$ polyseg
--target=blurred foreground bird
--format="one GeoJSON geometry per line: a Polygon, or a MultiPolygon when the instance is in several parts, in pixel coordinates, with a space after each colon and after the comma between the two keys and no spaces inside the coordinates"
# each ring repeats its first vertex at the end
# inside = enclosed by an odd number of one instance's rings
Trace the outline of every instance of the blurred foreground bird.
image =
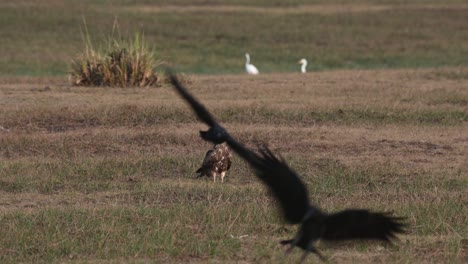
{"type": "Polygon", "coordinates": [[[285,220],[291,224],[301,224],[299,230],[294,238],[280,242],[284,244],[290,244],[289,252],[296,246],[301,248],[305,251],[301,259],[303,262],[309,252],[316,253],[322,260],[326,259],[314,248],[314,242],[320,239],[330,241],[365,239],[380,240],[388,242],[399,233],[404,233],[405,225],[402,218],[393,217],[388,213],[374,212],[364,209],[349,209],[330,214],[323,211],[309,202],[308,193],[305,185],[298,176],[287,164],[283,158],[278,158],[266,147],[262,147],[259,155],[248,149],[236,140],[221,126],[215,120],[205,107],[200,103],[181,85],[176,76],[171,74],[170,79],[177,92],[190,104],[200,120],[210,126],[209,131],[200,131],[201,138],[216,144],[226,142],[229,146],[252,166],[256,175],[269,189],[279,204],[285,220]]]}
{"type": "Polygon", "coordinates": [[[230,168],[232,163],[232,156],[228,147],[225,142],[221,144],[216,144],[212,149],[208,150],[203,161],[202,166],[195,173],[199,173],[198,178],[205,176],[209,177],[212,176],[215,183],[216,181],[216,177],[219,173],[221,177],[221,182],[224,182],[224,178],[226,173],[230,168]]]}

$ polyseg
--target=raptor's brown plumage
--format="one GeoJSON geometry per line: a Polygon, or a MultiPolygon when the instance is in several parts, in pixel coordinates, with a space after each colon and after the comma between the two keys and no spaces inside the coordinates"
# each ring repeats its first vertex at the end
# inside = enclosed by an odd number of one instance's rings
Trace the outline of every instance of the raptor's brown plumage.
{"type": "Polygon", "coordinates": [[[211,149],[207,152],[203,161],[202,166],[195,172],[201,174],[197,177],[207,176],[208,177],[213,176],[215,182],[217,174],[221,174],[221,180],[223,183],[226,172],[230,169],[232,162],[232,156],[228,147],[226,143],[217,144],[211,149]]]}

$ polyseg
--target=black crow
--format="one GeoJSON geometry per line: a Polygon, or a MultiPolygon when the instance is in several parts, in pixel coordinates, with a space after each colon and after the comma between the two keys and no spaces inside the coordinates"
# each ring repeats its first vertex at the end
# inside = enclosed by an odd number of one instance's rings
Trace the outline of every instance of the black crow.
{"type": "Polygon", "coordinates": [[[361,239],[367,239],[380,240],[389,242],[397,233],[404,233],[405,224],[402,222],[403,218],[393,217],[388,213],[374,212],[364,209],[349,209],[330,214],[323,211],[309,202],[308,193],[305,185],[298,176],[287,164],[283,158],[279,158],[272,153],[270,149],[264,146],[260,148],[260,153],[258,154],[250,150],[233,138],[215,119],[202,104],[197,101],[180,83],[175,75],[169,73],[171,82],[177,91],[190,105],[200,119],[210,127],[208,131],[200,131],[201,138],[216,144],[227,142],[229,146],[252,166],[256,175],[269,189],[278,202],[286,221],[292,224],[301,224],[299,231],[293,239],[281,241],[282,244],[290,244],[289,252],[296,246],[301,248],[305,251],[301,261],[302,262],[309,252],[316,253],[323,261],[324,257],[314,248],[314,242],[318,240],[333,241],[361,239]]]}

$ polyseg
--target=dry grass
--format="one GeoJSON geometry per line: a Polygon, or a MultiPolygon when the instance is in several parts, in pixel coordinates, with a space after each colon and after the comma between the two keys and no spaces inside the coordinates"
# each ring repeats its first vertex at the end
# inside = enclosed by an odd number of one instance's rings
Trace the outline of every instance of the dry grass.
{"type": "MultiPolygon", "coordinates": [[[[191,179],[209,145],[198,138],[197,131],[204,128],[170,87],[127,89],[70,88],[62,79],[6,78],[0,80],[0,157],[0,233],[0,261],[5,262],[193,262],[280,262],[285,259],[277,241],[292,236],[296,229],[281,222],[271,199],[244,162],[237,157],[225,184],[214,184],[209,180],[191,179]]],[[[257,142],[266,142],[276,151],[284,155],[308,185],[312,199],[327,211],[349,207],[368,207],[377,210],[390,210],[409,219],[410,229],[394,246],[366,243],[319,246],[332,262],[461,263],[466,261],[467,214],[466,203],[468,136],[466,68],[445,68],[424,70],[360,71],[339,71],[308,74],[275,74],[259,76],[190,76],[192,92],[206,104],[238,138],[253,148],[257,142]]],[[[297,261],[301,253],[296,251],[288,260],[297,261]]]]}
{"type": "Polygon", "coordinates": [[[416,3],[401,5],[397,3],[383,3],[378,4],[370,2],[366,3],[344,3],[338,4],[333,2],[324,4],[316,3],[313,4],[301,3],[289,5],[265,5],[254,6],[250,5],[220,4],[216,5],[206,5],[200,4],[196,5],[173,5],[169,4],[157,5],[139,5],[129,6],[125,8],[126,10],[147,13],[155,13],[178,12],[182,13],[201,12],[218,13],[222,14],[243,13],[249,13],[273,15],[286,15],[291,14],[295,15],[300,14],[323,15],[350,14],[353,13],[371,13],[387,11],[416,10],[453,10],[468,9],[468,5],[461,3],[442,4],[440,3],[416,3]]]}
{"type": "Polygon", "coordinates": [[[144,37],[141,33],[136,33],[133,39],[127,40],[118,37],[112,36],[105,40],[101,39],[100,48],[94,48],[98,44],[93,44],[86,29],[86,34],[83,33],[84,43],[84,50],[79,58],[72,60],[71,67],[70,77],[72,85],[83,86],[138,87],[144,87],[155,86],[160,79],[156,73],[155,69],[160,63],[157,59],[155,52],[149,47],[144,37]]]}
{"type": "MultiPolygon", "coordinates": [[[[262,76],[185,76],[190,88],[238,138],[253,148],[257,142],[266,142],[285,157],[308,185],[311,198],[325,210],[337,210],[347,207],[362,207],[390,211],[407,218],[411,228],[394,246],[368,243],[319,244],[319,248],[334,263],[467,263],[467,238],[468,132],[468,74],[466,56],[466,3],[462,0],[437,1],[433,0],[344,1],[306,0],[231,0],[214,4],[210,1],[164,0],[135,4],[126,1],[42,1],[23,0],[0,2],[0,20],[9,25],[2,30],[0,73],[12,75],[66,75],[66,64],[82,49],[80,26],[84,13],[89,24],[91,37],[108,35],[116,16],[124,34],[132,37],[134,30],[142,31],[161,57],[179,69],[191,73],[243,73],[244,53],[249,50],[262,76]],[[429,67],[425,70],[348,70],[315,72],[304,75],[271,73],[299,71],[294,62],[301,57],[308,57],[311,70],[429,67]],[[249,27],[239,26],[246,21],[250,21],[249,27]]],[[[242,160],[236,158],[225,184],[214,184],[209,180],[191,179],[210,145],[198,139],[197,130],[205,128],[166,84],[159,88],[113,89],[69,86],[62,77],[0,77],[0,252],[0,263],[65,263],[142,263],[150,262],[173,263],[273,263],[296,262],[301,254],[298,250],[286,258],[277,241],[293,236],[295,228],[284,224],[278,216],[272,199],[242,160]]]]}

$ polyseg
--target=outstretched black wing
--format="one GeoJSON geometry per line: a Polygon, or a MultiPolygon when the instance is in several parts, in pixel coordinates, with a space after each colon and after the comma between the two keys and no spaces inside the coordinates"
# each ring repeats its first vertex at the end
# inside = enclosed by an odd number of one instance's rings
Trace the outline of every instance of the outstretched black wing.
{"type": "Polygon", "coordinates": [[[401,222],[404,219],[389,216],[387,213],[382,213],[372,212],[365,210],[350,209],[335,213],[327,216],[325,223],[325,231],[321,238],[325,240],[329,240],[333,241],[340,240],[363,239],[373,239],[387,241],[395,237],[396,234],[400,233],[404,233],[405,224],[401,222]]]}
{"type": "Polygon", "coordinates": [[[200,103],[180,84],[175,76],[171,75],[171,82],[179,93],[192,107],[200,119],[210,126],[210,130],[201,133],[202,137],[206,140],[212,141],[214,143],[219,143],[221,139],[229,144],[231,148],[249,163],[255,170],[257,177],[261,179],[269,188],[281,206],[285,219],[292,223],[300,223],[303,219],[309,208],[309,204],[307,190],[304,184],[293,170],[289,168],[285,161],[279,159],[267,148],[261,149],[261,156],[247,148],[236,140],[219,125],[204,106],[200,103]]]}
{"type": "Polygon", "coordinates": [[[287,164],[284,159],[278,159],[266,146],[261,149],[261,156],[257,157],[258,162],[248,162],[254,167],[257,177],[261,179],[269,188],[281,206],[285,219],[292,223],[298,223],[302,222],[310,207],[308,197],[308,193],[305,185],[298,176],[287,164]]]}
{"type": "Polygon", "coordinates": [[[208,140],[216,144],[219,144],[225,141],[228,136],[224,128],[219,125],[214,118],[203,105],[196,100],[179,81],[175,75],[168,71],[167,73],[169,76],[172,84],[178,92],[190,105],[199,118],[201,120],[211,128],[207,131],[200,131],[200,135],[203,139],[208,140]]]}
{"type": "Polygon", "coordinates": [[[194,110],[198,117],[205,123],[209,126],[212,127],[216,125],[217,124],[214,118],[208,111],[205,107],[205,106],[200,103],[184,88],[175,75],[168,72],[169,77],[172,84],[177,90],[180,95],[189,103],[194,110]]]}

